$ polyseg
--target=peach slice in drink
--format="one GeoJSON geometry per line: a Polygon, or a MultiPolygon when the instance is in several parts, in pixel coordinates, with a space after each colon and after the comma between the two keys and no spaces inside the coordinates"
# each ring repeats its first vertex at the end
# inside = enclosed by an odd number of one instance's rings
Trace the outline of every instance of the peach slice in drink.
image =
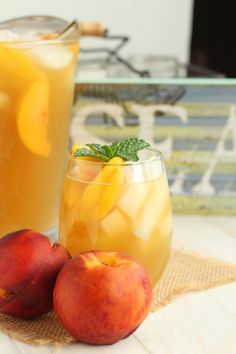
{"type": "MultiPolygon", "coordinates": [[[[75,153],[77,149],[84,149],[91,150],[91,148],[89,146],[81,144],[74,144],[71,149],[71,155],[74,156],[74,152],[75,153]]],[[[75,156],[76,159],[81,160],[91,161],[96,162],[100,162],[100,160],[93,157],[85,156],[79,156],[77,159],[75,156]]]]}
{"type": "Polygon", "coordinates": [[[105,165],[100,172],[90,184],[86,188],[83,195],[79,212],[79,216],[80,220],[86,224],[93,224],[97,223],[105,217],[112,209],[116,203],[122,189],[122,186],[124,179],[123,167],[119,165],[124,161],[119,157],[114,157],[109,161],[109,165],[105,165]]]}
{"type": "Polygon", "coordinates": [[[19,106],[17,118],[17,124],[19,135],[22,141],[27,148],[35,154],[45,157],[49,156],[51,148],[47,133],[48,133],[49,100],[49,85],[48,81],[46,77],[43,73],[39,73],[35,79],[29,86],[22,98],[19,106]]]}
{"type": "Polygon", "coordinates": [[[72,147],[70,152],[72,157],[76,158],[77,165],[76,163],[76,168],[73,169],[73,172],[70,177],[70,182],[65,184],[64,188],[68,191],[65,196],[65,201],[68,207],[72,207],[81,201],[78,201],[78,196],[82,195],[87,184],[94,180],[97,175],[98,175],[99,171],[99,165],[91,163],[85,163],[88,161],[93,162],[97,162],[101,161],[92,157],[84,156],[74,157],[74,154],[77,149],[87,148],[85,149],[92,150],[88,146],[80,144],[74,144],[72,147]],[[77,183],[78,180],[83,183],[77,183]],[[67,186],[68,183],[68,187],[67,186]]]}
{"type": "Polygon", "coordinates": [[[73,223],[73,224],[70,229],[64,244],[71,254],[73,256],[81,252],[92,248],[92,243],[91,243],[87,228],[85,224],[78,220],[73,223]]]}

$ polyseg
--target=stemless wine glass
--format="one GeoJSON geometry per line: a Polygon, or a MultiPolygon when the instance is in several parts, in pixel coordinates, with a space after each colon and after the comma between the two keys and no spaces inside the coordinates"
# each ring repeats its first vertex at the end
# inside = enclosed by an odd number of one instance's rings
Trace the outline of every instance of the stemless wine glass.
{"type": "Polygon", "coordinates": [[[144,266],[150,277],[153,286],[157,283],[166,265],[170,253],[172,234],[172,217],[167,178],[161,152],[151,149],[145,149],[140,154],[141,160],[137,162],[125,162],[117,156],[108,163],[90,161],[83,158],[70,158],[68,169],[65,179],[61,207],[59,237],[62,244],[74,255],[87,250],[99,250],[124,252],[134,257],[144,266]]]}
{"type": "Polygon", "coordinates": [[[30,228],[45,232],[56,226],[59,207],[61,189],[66,166],[66,151],[68,143],[68,129],[74,90],[74,76],[77,62],[79,42],[79,29],[78,24],[75,20],[68,28],[68,23],[62,19],[48,16],[30,16],[10,20],[0,23],[0,171],[0,236],[17,229],[30,228]]]}

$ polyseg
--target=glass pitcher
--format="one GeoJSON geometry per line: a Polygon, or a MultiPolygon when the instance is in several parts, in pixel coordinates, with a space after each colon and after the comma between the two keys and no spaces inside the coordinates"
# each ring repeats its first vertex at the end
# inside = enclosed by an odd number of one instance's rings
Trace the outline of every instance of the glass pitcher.
{"type": "Polygon", "coordinates": [[[0,24],[0,197],[0,236],[17,229],[30,228],[45,232],[53,229],[57,221],[60,193],[65,169],[69,122],[74,90],[74,77],[77,61],[79,45],[79,27],[76,20],[70,25],[62,19],[46,16],[33,16],[6,21],[0,24]]]}

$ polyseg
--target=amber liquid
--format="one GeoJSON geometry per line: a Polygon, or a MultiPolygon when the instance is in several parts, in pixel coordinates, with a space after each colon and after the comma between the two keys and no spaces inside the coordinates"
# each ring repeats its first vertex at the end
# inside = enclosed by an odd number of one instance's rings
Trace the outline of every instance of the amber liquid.
{"type": "Polygon", "coordinates": [[[170,253],[172,229],[170,197],[169,199],[168,185],[165,173],[158,179],[143,182],[119,184],[119,179],[117,175],[111,174],[106,176],[117,179],[112,183],[97,183],[97,178],[88,184],[76,178],[76,173],[67,173],[64,185],[62,200],[60,224],[60,242],[66,246],[73,256],[80,252],[88,250],[103,250],[124,252],[134,257],[144,266],[150,277],[153,286],[157,283],[166,265],[170,253]]]}
{"type": "Polygon", "coordinates": [[[60,194],[65,168],[66,152],[68,141],[68,126],[72,103],[74,83],[73,85],[78,50],[77,45],[61,45],[55,58],[55,48],[49,45],[39,48],[32,46],[25,48],[12,48],[0,43],[0,196],[0,236],[17,229],[26,228],[31,228],[41,231],[47,230],[55,226],[57,219],[60,194]],[[61,59],[56,64],[56,59],[61,59]]]}

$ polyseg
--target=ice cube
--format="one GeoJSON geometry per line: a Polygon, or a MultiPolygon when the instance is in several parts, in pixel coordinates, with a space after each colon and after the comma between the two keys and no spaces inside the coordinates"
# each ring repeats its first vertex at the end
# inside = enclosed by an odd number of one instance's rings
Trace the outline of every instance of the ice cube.
{"type": "Polygon", "coordinates": [[[100,224],[103,230],[106,232],[107,236],[114,237],[116,237],[127,233],[127,229],[129,228],[129,224],[127,219],[125,217],[118,209],[115,209],[103,219],[100,224]]]}
{"type": "Polygon", "coordinates": [[[134,220],[141,206],[145,204],[145,200],[148,196],[150,188],[150,183],[148,183],[142,182],[144,183],[140,183],[128,184],[118,203],[118,207],[132,220],[134,220]]]}
{"type": "Polygon", "coordinates": [[[167,203],[169,199],[167,182],[165,175],[163,177],[153,183],[147,198],[146,197],[145,202],[139,210],[136,216],[134,228],[134,234],[139,238],[143,240],[148,240],[154,230],[155,226],[162,223],[163,212],[165,212],[167,203]]]}
{"type": "Polygon", "coordinates": [[[71,61],[73,57],[73,53],[69,50],[65,48],[61,47],[49,47],[43,46],[39,47],[40,46],[36,47],[31,50],[31,55],[38,61],[39,65],[43,65],[45,67],[52,69],[59,69],[69,64],[71,61]]]}
{"type": "Polygon", "coordinates": [[[153,161],[146,163],[129,166],[127,166],[132,168],[128,170],[129,176],[126,172],[126,179],[130,179],[130,184],[127,183],[126,189],[124,191],[118,203],[119,208],[132,220],[135,219],[138,212],[146,203],[146,198],[148,201],[149,197],[150,189],[152,188],[153,180],[161,179],[163,172],[163,168],[161,160],[157,160],[154,156],[153,161]]]}
{"type": "Polygon", "coordinates": [[[156,201],[157,195],[154,190],[149,196],[142,208],[140,209],[134,224],[134,227],[133,232],[135,236],[145,241],[147,241],[151,235],[152,231],[154,228],[156,224],[156,220],[157,210],[155,207],[155,203],[156,201]]]}
{"type": "Polygon", "coordinates": [[[18,40],[19,40],[19,34],[13,32],[8,30],[0,30],[0,42],[12,42],[18,40]]]}
{"type": "Polygon", "coordinates": [[[143,163],[143,174],[145,179],[151,180],[155,180],[159,178],[163,175],[164,171],[164,167],[162,162],[161,159],[156,158],[156,156],[153,156],[146,160],[148,162],[143,163]]]}
{"type": "Polygon", "coordinates": [[[8,107],[9,107],[10,101],[10,97],[4,92],[0,91],[0,110],[5,109],[8,107]]]}

